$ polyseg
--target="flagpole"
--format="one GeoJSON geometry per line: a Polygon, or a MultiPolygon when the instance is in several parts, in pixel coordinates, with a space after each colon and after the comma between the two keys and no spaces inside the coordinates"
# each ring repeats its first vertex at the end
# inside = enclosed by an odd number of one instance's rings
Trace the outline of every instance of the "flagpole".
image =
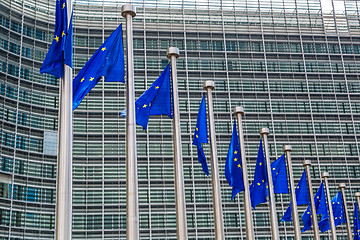
{"type": "Polygon", "coordinates": [[[297,203],[295,191],[295,187],[293,174],[291,160],[291,156],[290,152],[292,151],[292,147],[289,145],[283,145],[283,150],[286,154],[286,158],[289,176],[290,188],[291,195],[292,213],[292,217],[294,226],[295,240],[301,240],[301,236],[300,229],[299,219],[297,207],[297,203]]]}
{"type": "Polygon", "coordinates": [[[212,168],[211,174],[212,174],[213,201],[213,205],[215,222],[215,240],[221,240],[225,239],[224,233],[223,218],[220,183],[219,176],[218,159],[216,145],[216,140],[214,118],[212,93],[212,91],[215,87],[214,81],[204,81],[203,87],[207,92],[208,111],[210,135],[211,164],[212,168]]]}
{"type": "Polygon", "coordinates": [[[172,89],[173,97],[173,130],[174,152],[174,162],[175,184],[175,199],[176,209],[177,231],[177,240],[187,240],[187,232],[186,209],[185,200],[184,185],[183,162],[182,155],[181,136],[180,123],[179,100],[178,94],[177,73],[176,60],[179,56],[179,49],[175,47],[169,47],[167,50],[167,57],[170,59],[171,63],[172,89]]]}
{"type": "Polygon", "coordinates": [[[318,224],[316,210],[314,199],[313,191],[310,172],[311,161],[309,160],[304,160],[303,164],[305,167],[307,179],[308,186],[309,192],[310,201],[311,205],[311,213],[313,225],[314,237],[315,240],[320,240],[320,238],[318,224]]]}
{"type": "Polygon", "coordinates": [[[343,203],[345,217],[347,230],[348,240],[353,240],[352,235],[351,229],[349,216],[348,211],[346,198],[345,193],[345,189],[346,185],[345,183],[341,183],[340,182],[339,187],[341,191],[343,203]]]}
{"type": "Polygon", "coordinates": [[[126,54],[127,58],[127,80],[126,87],[127,85],[126,110],[126,187],[127,219],[127,240],[135,240],[139,239],[139,218],[138,195],[138,186],[136,144],[136,130],[135,111],[134,76],[133,42],[133,33],[132,18],[136,16],[136,7],[131,4],[126,4],[122,6],[122,15],[126,20],[126,34],[127,50],[126,54]]]}
{"type": "Polygon", "coordinates": [[[278,221],[276,213],[276,209],[275,200],[274,190],[271,172],[270,160],[269,153],[268,144],[268,140],[267,136],[269,133],[269,129],[267,128],[262,128],[260,129],[260,133],[262,136],[264,141],[265,153],[266,164],[268,183],[269,198],[270,208],[271,225],[272,229],[272,238],[273,240],[277,240],[281,238],[279,238],[278,221]]]}
{"type": "Polygon", "coordinates": [[[337,240],[335,224],[334,219],[333,211],[332,207],[330,193],[329,188],[328,177],[329,179],[329,174],[328,172],[324,172],[321,174],[324,181],[326,192],[327,201],[328,205],[328,209],[330,216],[330,222],[332,237],[333,240],[337,240]]]}
{"type": "MultiPolygon", "coordinates": [[[[73,132],[72,125],[72,92],[73,88],[72,69],[69,65],[63,64],[63,74],[60,80],[60,87],[59,96],[60,100],[59,113],[59,126],[58,133],[59,137],[58,144],[58,157],[57,180],[56,203],[56,217],[55,238],[58,240],[71,240],[72,236],[72,154],[73,132]]],[[[67,24],[67,28],[69,28],[72,14],[73,4],[72,0],[66,0],[68,21],[67,24]]]]}
{"type": "Polygon", "coordinates": [[[244,191],[244,201],[245,213],[246,233],[246,239],[250,240],[254,240],[253,220],[251,210],[250,194],[248,176],[246,158],[245,148],[244,137],[243,131],[242,116],[244,113],[244,108],[240,106],[233,108],[233,111],[237,119],[238,125],[238,133],[240,140],[240,147],[241,161],[243,172],[242,170],[243,175],[244,191]]]}

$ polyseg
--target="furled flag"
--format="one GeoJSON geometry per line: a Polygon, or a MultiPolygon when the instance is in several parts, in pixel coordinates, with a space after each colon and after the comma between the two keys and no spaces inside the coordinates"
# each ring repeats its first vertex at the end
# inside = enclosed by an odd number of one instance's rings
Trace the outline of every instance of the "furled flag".
{"type": "MultiPolygon", "coordinates": [[[[168,64],[156,81],[151,85],[149,89],[144,92],[135,102],[136,123],[141,126],[146,130],[148,125],[149,117],[152,115],[168,115],[169,118],[172,118],[171,111],[171,102],[170,79],[170,72],[169,65],[168,64]]],[[[126,109],[121,112],[121,116],[126,116],[126,109]]]]}
{"type": "Polygon", "coordinates": [[[359,213],[357,201],[355,201],[354,210],[354,231],[353,229],[354,236],[354,240],[360,240],[360,224],[359,213]]]}
{"type": "Polygon", "coordinates": [[[124,54],[122,38],[122,25],[120,24],[116,30],[110,35],[80,71],[77,75],[73,81],[73,111],[78,107],[82,100],[100,80],[102,76],[104,77],[106,82],[113,82],[115,81],[124,82],[125,71],[124,58],[124,54]]]}
{"type": "Polygon", "coordinates": [[[333,213],[335,225],[336,226],[340,225],[347,222],[345,218],[343,205],[342,194],[340,190],[332,199],[331,202],[333,213]]]}
{"type": "MultiPolygon", "coordinates": [[[[322,232],[326,231],[327,228],[329,223],[329,219],[328,210],[326,202],[324,187],[322,182],[317,192],[314,197],[315,206],[316,212],[317,214],[322,215],[319,224],[319,228],[322,232]]],[[[304,222],[304,227],[301,232],[304,232],[311,228],[312,224],[311,206],[309,205],[306,210],[302,216],[303,224],[304,222]]]]}
{"type": "Polygon", "coordinates": [[[284,154],[272,163],[271,164],[271,169],[272,177],[274,188],[274,193],[278,194],[279,193],[289,193],[288,186],[287,175],[285,161],[285,156],[284,154]]]}
{"type": "Polygon", "coordinates": [[[250,192],[251,204],[254,209],[258,204],[267,202],[268,190],[267,188],[268,186],[267,178],[266,169],[264,156],[262,144],[262,140],[260,140],[260,144],[258,153],[256,166],[255,169],[254,180],[250,187],[250,192]]]}
{"type": "MultiPolygon", "coordinates": [[[[296,188],[295,189],[295,193],[297,205],[301,205],[305,204],[309,205],[309,199],[307,183],[306,178],[306,174],[305,169],[300,180],[296,188]]],[[[291,201],[284,215],[281,220],[282,221],[292,221],[292,208],[291,201]]]]}
{"type": "Polygon", "coordinates": [[[230,143],[228,152],[225,165],[225,176],[229,184],[232,188],[232,195],[231,199],[234,199],[238,192],[244,191],[243,175],[242,170],[241,159],[239,142],[237,132],[235,120],[234,122],[233,131],[231,141],[230,143]]]}
{"type": "Polygon", "coordinates": [[[193,143],[191,143],[197,147],[198,162],[201,163],[203,171],[204,171],[206,175],[209,175],[209,172],[207,163],[205,155],[202,147],[202,143],[208,143],[207,134],[207,128],[206,113],[205,98],[205,94],[203,94],[203,97],[200,105],[198,114],[197,119],[197,123],[195,129],[193,143]]]}
{"type": "Polygon", "coordinates": [[[42,65],[40,69],[40,73],[47,73],[52,75],[58,78],[60,78],[62,74],[62,68],[64,63],[72,68],[73,64],[72,63],[73,39],[72,16],[68,16],[66,0],[56,0],[55,25],[54,38],[52,42],[48,52],[42,65]],[[69,17],[71,17],[69,27],[67,25],[69,17]]]}

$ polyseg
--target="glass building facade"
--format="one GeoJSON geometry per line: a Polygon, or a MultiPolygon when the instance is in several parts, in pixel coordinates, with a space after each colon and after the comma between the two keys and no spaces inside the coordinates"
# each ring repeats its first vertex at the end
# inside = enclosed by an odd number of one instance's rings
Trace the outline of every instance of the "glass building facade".
{"type": "MultiPolygon", "coordinates": [[[[360,8],[359,1],[311,0],[144,0],[130,2],[137,6],[137,15],[134,20],[135,87],[137,96],[147,89],[168,63],[165,50],[170,46],[179,47],[178,73],[187,217],[189,239],[214,239],[211,178],[205,176],[197,159],[196,147],[191,145],[198,109],[203,92],[202,85],[205,80],[215,80],[214,103],[217,149],[219,157],[225,233],[227,239],[246,239],[242,193],[231,201],[231,190],[224,176],[224,167],[234,119],[232,108],[240,105],[245,107],[244,126],[249,179],[253,179],[261,126],[270,128],[269,145],[271,162],[282,155],[282,145],[292,144],[294,177],[297,184],[303,171],[302,160],[312,160],[313,192],[320,186],[320,173],[327,170],[330,174],[330,192],[333,197],[338,191],[338,183],[345,182],[351,222],[353,213],[353,193],[360,190],[359,134],[360,130],[360,8]]],[[[53,37],[55,1],[45,0],[2,0],[0,6],[0,239],[53,239],[54,235],[59,91],[59,80],[49,75],[40,75],[39,70],[53,37]]],[[[73,171],[73,239],[126,239],[125,120],[119,114],[125,107],[125,85],[121,83],[105,83],[101,81],[88,95],[74,112],[73,171]]],[[[176,239],[172,134],[172,122],[165,116],[151,117],[147,132],[137,127],[137,137],[139,188],[140,239],[176,239]]],[[[120,23],[124,23],[121,13],[122,0],[74,0],[74,76],[102,43],[120,23]]],[[[269,206],[263,203],[253,213],[256,239],[271,239],[269,221],[269,206]]],[[[289,195],[276,195],[277,212],[279,221],[289,203],[289,195]]],[[[292,223],[279,222],[281,239],[294,239],[292,223]]],[[[345,225],[337,227],[338,239],[347,239],[345,225]]],[[[302,234],[303,239],[312,239],[312,229],[302,234]]],[[[209,145],[204,145],[205,155],[210,158],[209,145]]],[[[330,239],[329,233],[322,233],[322,239],[330,239]]],[[[299,215],[305,210],[305,206],[300,206],[299,215]]]]}

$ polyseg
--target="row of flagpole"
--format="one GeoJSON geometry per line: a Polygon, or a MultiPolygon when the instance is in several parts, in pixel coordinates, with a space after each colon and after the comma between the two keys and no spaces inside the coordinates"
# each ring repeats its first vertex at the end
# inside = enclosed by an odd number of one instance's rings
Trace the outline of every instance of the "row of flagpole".
{"type": "MultiPolygon", "coordinates": [[[[59,138],[57,184],[56,213],[56,240],[71,240],[72,224],[72,110],[76,108],[84,97],[96,84],[102,76],[107,81],[118,81],[123,82],[124,66],[122,43],[121,24],[117,29],[103,44],[72,81],[72,0],[56,0],[56,18],[54,39],[41,69],[41,73],[46,72],[60,78],[59,138]]],[[[133,240],[139,239],[139,217],[137,163],[136,136],[136,123],[147,129],[149,115],[162,115],[167,114],[172,119],[173,131],[175,200],[177,231],[177,239],[187,240],[186,206],[185,201],[183,165],[181,141],[180,118],[176,61],[179,56],[179,49],[172,47],[167,48],[167,57],[170,61],[171,67],[171,79],[169,65],[146,92],[135,101],[134,74],[133,39],[132,18],[136,16],[136,8],[130,4],[124,4],[122,8],[122,15],[126,20],[127,72],[126,83],[127,89],[126,112],[121,114],[126,117],[126,170],[127,238],[133,240]],[[172,93],[173,104],[172,106],[170,92],[172,93]],[[170,90],[170,78],[173,82],[170,90]],[[151,107],[155,109],[152,113],[151,107]]],[[[251,208],[260,203],[265,203],[269,197],[272,239],[279,240],[279,232],[275,201],[275,186],[270,161],[267,137],[269,133],[269,128],[261,128],[260,134],[264,142],[264,155],[261,140],[253,183],[249,188],[244,139],[242,117],[245,110],[241,107],[235,107],[234,113],[238,123],[238,138],[235,121],[225,169],[225,175],[229,183],[233,187],[232,198],[239,192],[244,191],[244,198],[246,229],[247,239],[255,240],[251,208]],[[255,189],[263,191],[259,196],[254,196],[255,189]]],[[[224,239],[224,229],[218,161],[215,137],[215,130],[212,94],[215,85],[213,81],[205,81],[204,85],[207,95],[211,158],[214,218],[215,224],[215,236],[217,240],[224,239]]],[[[199,161],[202,165],[204,172],[208,175],[208,169],[201,143],[207,143],[207,133],[205,100],[203,95],[203,99],[200,109],[193,144],[197,146],[199,161]],[[200,111],[203,106],[202,113],[200,117],[200,111]]],[[[286,145],[283,150],[286,154],[287,170],[289,176],[291,199],[292,219],[294,223],[295,240],[301,240],[300,227],[297,210],[297,205],[306,203],[297,201],[297,191],[299,187],[295,188],[291,164],[291,146],[286,145]]],[[[318,223],[316,214],[320,200],[315,201],[312,191],[312,186],[310,174],[310,161],[305,160],[304,164],[306,176],[306,197],[310,216],[310,206],[315,240],[320,240],[318,223]]],[[[336,240],[336,235],[328,183],[329,174],[325,172],[322,175],[327,193],[322,195],[323,189],[323,182],[315,196],[319,199],[327,197],[330,217],[329,224],[332,231],[332,239],[336,240]]],[[[339,184],[344,201],[348,238],[351,240],[351,231],[344,192],[345,184],[339,184]]],[[[360,193],[356,193],[357,204],[360,204],[360,193]]],[[[360,222],[357,235],[360,240],[360,222]]],[[[288,180],[286,176],[286,189],[288,180]]],[[[360,209],[359,205],[354,209],[360,209]]]]}
{"type": "MultiPolygon", "coordinates": [[[[254,239],[254,232],[250,205],[250,201],[245,151],[242,122],[242,115],[245,113],[243,107],[235,107],[234,110],[235,117],[237,118],[240,143],[240,148],[242,168],[242,177],[244,185],[244,203],[245,211],[246,231],[247,239],[254,239]]],[[[290,191],[291,197],[292,218],[294,226],[294,236],[295,240],[301,240],[300,226],[297,208],[297,203],[294,185],[294,180],[291,162],[291,156],[292,146],[286,145],[282,148],[286,156],[287,173],[289,174],[290,191]]],[[[217,158],[215,142],[215,133],[213,129],[214,125],[212,95],[211,91],[215,88],[214,81],[205,81],[204,85],[208,98],[208,112],[210,128],[210,145],[212,169],[214,171],[214,166],[218,166],[213,161],[217,158]]],[[[312,190],[312,184],[310,172],[311,161],[305,160],[303,164],[305,169],[305,173],[310,202],[313,225],[314,239],[320,240],[319,228],[317,218],[317,211],[312,190]]],[[[215,186],[218,179],[218,171],[212,173],[213,189],[213,198],[215,229],[215,235],[216,239],[224,239],[224,235],[217,229],[223,229],[222,217],[216,215],[222,211],[221,202],[214,200],[220,195],[215,186]]],[[[323,180],[326,191],[326,199],[329,216],[328,220],[331,228],[331,235],[333,240],[337,240],[332,203],[334,204],[330,197],[329,184],[328,180],[329,176],[329,172],[323,172],[321,176],[323,180]]],[[[272,239],[279,239],[279,234],[278,221],[276,213],[274,191],[273,187],[268,187],[269,195],[272,239]]],[[[271,167],[269,155],[267,135],[269,134],[269,128],[261,128],[260,133],[264,141],[264,145],[266,161],[266,167],[268,186],[274,186],[271,171],[271,167]]],[[[345,184],[340,182],[339,186],[342,199],[342,205],[345,217],[348,239],[353,240],[352,236],[349,217],[345,195],[345,184]]],[[[355,193],[356,200],[359,205],[360,193],[355,193]]],[[[359,236],[354,227],[354,236],[359,236]]],[[[198,137],[196,134],[198,130],[196,128],[194,138],[198,137]]],[[[230,147],[229,152],[235,150],[230,147]]],[[[354,223],[358,220],[354,216],[354,223]]],[[[199,113],[202,111],[200,106],[199,113]]],[[[360,205],[356,208],[360,209],[360,205]]]]}

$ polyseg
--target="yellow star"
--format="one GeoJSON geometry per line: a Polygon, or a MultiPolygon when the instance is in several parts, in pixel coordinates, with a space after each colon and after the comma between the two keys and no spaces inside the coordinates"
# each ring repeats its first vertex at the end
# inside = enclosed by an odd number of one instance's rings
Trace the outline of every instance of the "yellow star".
{"type": "Polygon", "coordinates": [[[276,170],[274,167],[273,170],[276,170]]]}
{"type": "Polygon", "coordinates": [[[310,214],[310,212],[307,212],[307,214],[310,214]]]}
{"type": "Polygon", "coordinates": [[[63,30],[62,35],[62,37],[66,35],[63,30]]]}
{"type": "Polygon", "coordinates": [[[259,164],[261,167],[262,163],[262,162],[260,162],[259,164]]]}
{"type": "Polygon", "coordinates": [[[62,8],[63,10],[65,6],[65,3],[63,3],[62,8]]]}
{"type": "Polygon", "coordinates": [[[236,158],[234,158],[235,163],[238,159],[236,158]]]}
{"type": "Polygon", "coordinates": [[[297,188],[299,189],[299,185],[297,188]]]}
{"type": "Polygon", "coordinates": [[[234,151],[234,154],[237,154],[237,151],[234,151]]]}
{"type": "Polygon", "coordinates": [[[261,181],[264,183],[264,180],[261,181]]]}
{"type": "Polygon", "coordinates": [[[104,47],[100,50],[105,51],[106,49],[106,47],[104,47]]]}
{"type": "Polygon", "coordinates": [[[82,78],[81,81],[82,82],[86,79],[82,78]]]}
{"type": "Polygon", "coordinates": [[[154,87],[157,89],[159,89],[159,86],[154,87]]]}
{"type": "Polygon", "coordinates": [[[198,131],[198,128],[196,126],[196,131],[198,131]]]}
{"type": "Polygon", "coordinates": [[[146,108],[148,106],[145,104],[144,103],[143,108],[146,108]]]}
{"type": "Polygon", "coordinates": [[[237,165],[239,169],[241,166],[240,164],[237,165]]]}
{"type": "Polygon", "coordinates": [[[196,135],[196,138],[198,138],[198,135],[196,135]]]}
{"type": "Polygon", "coordinates": [[[93,81],[95,79],[92,77],[91,76],[89,81],[93,81]]]}
{"type": "Polygon", "coordinates": [[[260,183],[257,184],[260,186],[260,183]]]}
{"type": "Polygon", "coordinates": [[[56,41],[57,43],[59,41],[59,37],[55,35],[55,38],[54,38],[56,41]]]}
{"type": "Polygon", "coordinates": [[[319,196],[317,196],[317,199],[319,199],[319,196]]]}

